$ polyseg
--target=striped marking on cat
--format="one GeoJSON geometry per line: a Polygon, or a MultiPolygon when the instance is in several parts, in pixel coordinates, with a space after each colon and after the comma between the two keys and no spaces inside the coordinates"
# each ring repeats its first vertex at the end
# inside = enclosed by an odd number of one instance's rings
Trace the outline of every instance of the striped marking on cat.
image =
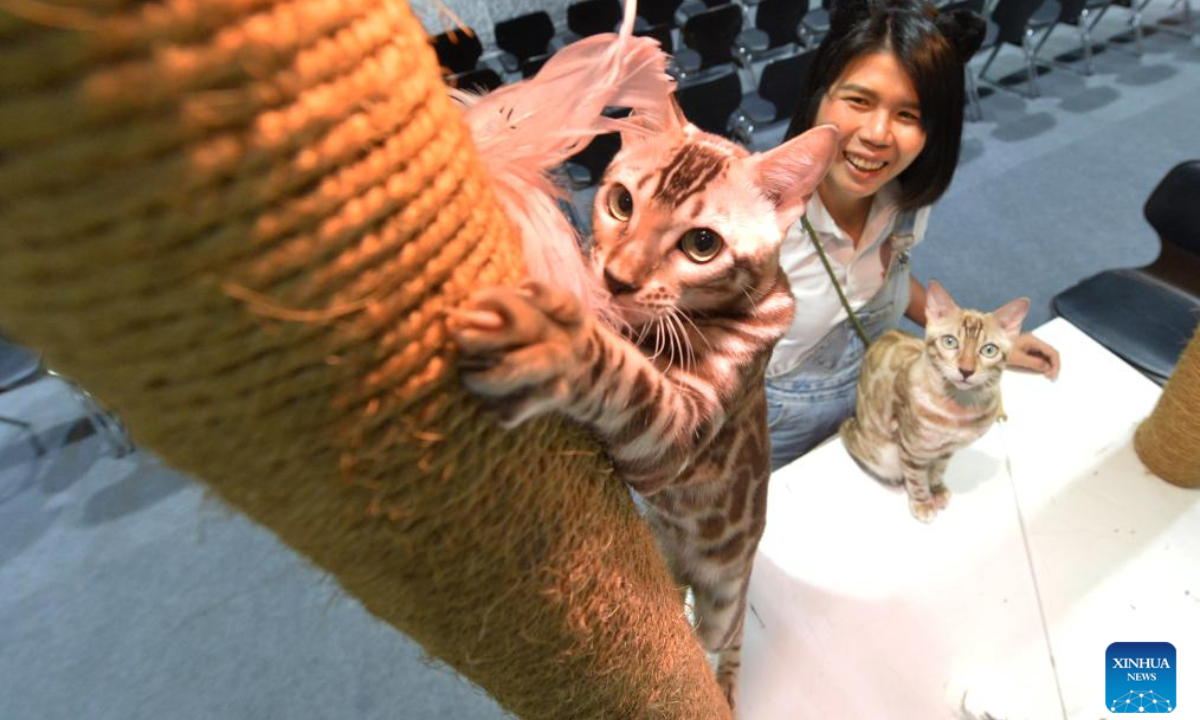
{"type": "Polygon", "coordinates": [[[729,155],[702,143],[685,143],[662,169],[659,178],[659,182],[651,197],[668,206],[679,206],[690,197],[705,190],[710,183],[724,173],[729,163],[729,155]]]}

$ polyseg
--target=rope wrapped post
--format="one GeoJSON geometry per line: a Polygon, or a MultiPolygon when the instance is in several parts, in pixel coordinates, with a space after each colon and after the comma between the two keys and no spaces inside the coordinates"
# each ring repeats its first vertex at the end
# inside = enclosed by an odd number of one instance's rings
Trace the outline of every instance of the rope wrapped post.
{"type": "Polygon", "coordinates": [[[1182,354],[1151,415],[1139,425],[1134,437],[1134,447],[1141,461],[1156,475],[1176,485],[1193,488],[1200,487],[1200,326],[1196,331],[1182,354]]]}
{"type": "Polygon", "coordinates": [[[583,433],[548,419],[505,434],[458,385],[443,316],[478,285],[516,281],[523,272],[518,241],[499,210],[460,117],[445,95],[434,55],[408,6],[389,0],[59,0],[0,0],[0,328],[42,351],[52,366],[78,379],[126,420],[139,443],[204,480],[214,493],[267,527],[334,577],[371,612],[412,637],[523,718],[726,718],[730,717],[649,533],[597,448],[583,433]]]}

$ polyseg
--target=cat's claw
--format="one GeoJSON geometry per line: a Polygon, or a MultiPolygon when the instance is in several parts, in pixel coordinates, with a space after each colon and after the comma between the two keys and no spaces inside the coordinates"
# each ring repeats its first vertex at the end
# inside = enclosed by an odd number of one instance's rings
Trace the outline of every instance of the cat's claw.
{"type": "Polygon", "coordinates": [[[569,389],[563,374],[574,350],[572,342],[583,316],[578,303],[570,293],[532,282],[518,288],[498,287],[475,292],[462,307],[448,314],[450,331],[460,350],[459,365],[465,387],[488,400],[500,416],[502,425],[513,427],[536,415],[554,411],[568,398],[569,389]]]}
{"type": "Polygon", "coordinates": [[[937,513],[937,509],[933,501],[923,503],[910,499],[909,504],[912,515],[919,521],[925,524],[931,524],[937,513]]]}
{"type": "Polygon", "coordinates": [[[932,503],[935,509],[939,511],[945,510],[948,506],[951,493],[943,487],[932,490],[932,503]]]}

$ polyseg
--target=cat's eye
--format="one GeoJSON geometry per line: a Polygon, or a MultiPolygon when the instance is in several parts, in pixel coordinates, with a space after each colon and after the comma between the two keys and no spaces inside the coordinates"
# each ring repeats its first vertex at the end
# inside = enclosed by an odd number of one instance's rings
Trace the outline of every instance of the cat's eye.
{"type": "Polygon", "coordinates": [[[718,255],[723,246],[723,240],[719,234],[707,228],[697,228],[688,231],[683,235],[679,243],[680,248],[693,262],[702,263],[710,261],[718,255]]]}
{"type": "Polygon", "coordinates": [[[948,335],[944,335],[941,339],[941,343],[944,348],[951,350],[957,349],[959,345],[958,340],[954,336],[948,335]]]}
{"type": "Polygon", "coordinates": [[[981,355],[986,358],[993,358],[997,356],[999,352],[998,346],[992,343],[987,343],[981,347],[980,352],[981,355]]]}
{"type": "Polygon", "coordinates": [[[621,222],[626,222],[631,218],[633,210],[633,200],[632,196],[626,187],[618,183],[613,185],[608,194],[606,202],[608,213],[621,222]]]}

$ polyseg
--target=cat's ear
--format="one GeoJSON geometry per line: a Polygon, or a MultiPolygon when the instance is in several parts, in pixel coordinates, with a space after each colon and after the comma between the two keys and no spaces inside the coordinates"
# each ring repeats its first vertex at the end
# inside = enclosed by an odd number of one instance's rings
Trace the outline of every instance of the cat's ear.
{"type": "Polygon", "coordinates": [[[1020,335],[1022,323],[1030,308],[1030,299],[1023,297],[1007,303],[996,310],[992,314],[1002,327],[1005,333],[1011,338],[1015,338],[1020,335]]]}
{"type": "Polygon", "coordinates": [[[931,280],[926,289],[926,317],[927,323],[943,320],[951,315],[957,313],[960,309],[943,286],[937,280],[931,280]]]}
{"type": "Polygon", "coordinates": [[[795,222],[804,214],[808,201],[827,172],[836,154],[838,143],[838,131],[834,125],[820,125],[769,151],[754,157],[754,172],[756,184],[760,190],[775,206],[780,228],[785,229],[795,222]]]}
{"type": "Polygon", "coordinates": [[[667,144],[685,136],[685,128],[688,122],[674,94],[666,95],[660,102],[656,102],[653,109],[641,110],[630,115],[620,131],[623,148],[629,148],[641,143],[653,140],[662,143],[666,137],[667,144]]]}

